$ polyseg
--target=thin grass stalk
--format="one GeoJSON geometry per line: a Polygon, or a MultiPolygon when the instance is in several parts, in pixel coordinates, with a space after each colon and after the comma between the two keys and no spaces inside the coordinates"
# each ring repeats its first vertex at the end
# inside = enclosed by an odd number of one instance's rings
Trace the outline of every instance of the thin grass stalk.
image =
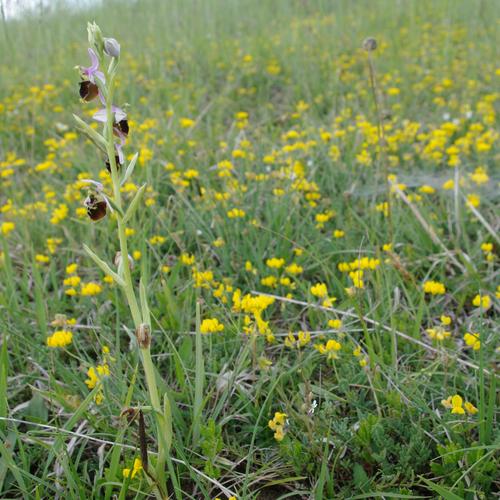
{"type": "Polygon", "coordinates": [[[196,325],[195,348],[195,388],[193,410],[193,447],[198,443],[200,435],[203,400],[203,394],[205,378],[205,373],[202,342],[201,325],[201,310],[200,301],[198,300],[196,304],[196,325]]]}

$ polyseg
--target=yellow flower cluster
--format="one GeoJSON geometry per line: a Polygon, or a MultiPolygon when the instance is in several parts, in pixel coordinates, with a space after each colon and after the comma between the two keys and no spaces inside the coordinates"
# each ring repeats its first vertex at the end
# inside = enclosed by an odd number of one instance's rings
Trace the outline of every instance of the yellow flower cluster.
{"type": "Polygon", "coordinates": [[[446,399],[441,401],[442,404],[445,408],[450,409],[452,414],[464,414],[466,412],[472,415],[477,414],[478,410],[473,404],[467,401],[464,403],[463,399],[460,395],[456,394],[457,395],[450,396],[446,399]]]}
{"type": "Polygon", "coordinates": [[[377,269],[380,265],[380,259],[374,258],[363,257],[354,260],[350,262],[339,262],[338,267],[339,271],[343,272],[347,272],[359,270],[373,270],[377,269]]]}
{"type": "Polygon", "coordinates": [[[81,291],[80,292],[82,296],[94,296],[100,294],[102,291],[102,286],[97,283],[93,282],[89,282],[87,283],[83,283],[81,287],[81,291]]]}
{"type": "Polygon", "coordinates": [[[183,265],[190,266],[194,264],[195,262],[195,256],[191,254],[186,253],[182,253],[180,256],[180,261],[183,265]]]}
{"type": "Polygon", "coordinates": [[[68,216],[69,210],[67,205],[65,204],[61,204],[53,210],[52,215],[50,219],[51,224],[56,225],[57,225],[64,220],[68,216]]]}
{"type": "Polygon", "coordinates": [[[227,216],[230,218],[241,218],[245,217],[246,213],[244,210],[236,208],[233,208],[227,212],[227,216]]]}
{"type": "Polygon", "coordinates": [[[353,351],[353,355],[357,358],[359,359],[359,364],[361,367],[365,367],[368,363],[368,358],[363,356],[361,346],[357,346],[353,351]]]}
{"type": "Polygon", "coordinates": [[[303,347],[310,343],[311,339],[311,336],[309,332],[299,331],[296,336],[291,332],[289,332],[286,338],[284,343],[286,347],[291,348],[296,348],[298,349],[303,347]]]}
{"type": "Polygon", "coordinates": [[[338,319],[331,319],[328,321],[328,325],[330,328],[338,330],[342,328],[343,325],[342,320],[338,319]]]}
{"type": "Polygon", "coordinates": [[[157,246],[162,244],[166,241],[166,237],[159,235],[154,235],[156,236],[152,236],[149,240],[149,243],[154,246],[157,245],[157,246]]]}
{"type": "Polygon", "coordinates": [[[316,283],[310,287],[310,293],[315,297],[322,299],[322,307],[332,307],[333,303],[337,300],[335,296],[328,296],[328,289],[326,283],[316,283]]]}
{"type": "Polygon", "coordinates": [[[324,298],[328,295],[328,291],[327,286],[325,283],[316,283],[316,284],[310,287],[310,291],[313,296],[320,298],[324,298]]]}
{"type": "Polygon", "coordinates": [[[326,355],[328,360],[338,359],[337,351],[341,350],[342,346],[339,342],[333,339],[329,339],[325,344],[323,343],[319,344],[315,344],[314,347],[321,355],[326,355]]]}
{"type": "Polygon", "coordinates": [[[192,267],[192,274],[194,282],[194,286],[197,288],[210,288],[210,286],[214,280],[213,272],[210,270],[202,271],[198,271],[196,267],[192,267]]]}
{"type": "Polygon", "coordinates": [[[275,412],[273,419],[268,421],[268,426],[274,433],[274,438],[279,442],[283,440],[285,436],[285,429],[287,414],[280,412],[275,412]]]}
{"type": "Polygon", "coordinates": [[[270,343],[274,342],[275,338],[269,326],[269,322],[262,319],[262,314],[275,300],[274,298],[262,295],[258,295],[254,296],[250,294],[241,297],[241,290],[237,289],[233,294],[232,300],[233,304],[233,310],[236,312],[241,312],[245,313],[244,320],[244,331],[249,335],[253,334],[256,330],[260,334],[266,336],[267,341],[270,343]]]}
{"type": "Polygon", "coordinates": [[[479,334],[475,333],[471,333],[467,332],[464,336],[464,341],[467,346],[472,348],[474,350],[479,350],[481,346],[481,343],[479,338],[479,334]]]}
{"type": "Polygon", "coordinates": [[[264,295],[255,295],[247,294],[241,297],[241,290],[237,289],[234,293],[232,298],[233,302],[233,310],[236,312],[243,312],[249,314],[260,314],[271,305],[275,302],[275,298],[264,295]]]}
{"type": "Polygon", "coordinates": [[[67,330],[57,330],[45,340],[48,347],[55,348],[62,348],[67,346],[71,344],[73,337],[72,332],[67,330]]]}
{"type": "Polygon", "coordinates": [[[422,284],[424,293],[435,295],[441,295],[446,293],[446,290],[445,285],[437,281],[435,281],[429,280],[431,281],[426,281],[422,284]]]}
{"type": "Polygon", "coordinates": [[[15,229],[15,224],[12,222],[3,222],[0,227],[0,231],[3,235],[7,235],[15,229]]]}
{"type": "Polygon", "coordinates": [[[87,374],[88,378],[85,381],[85,383],[89,389],[93,389],[102,378],[110,375],[109,365],[106,363],[100,364],[95,367],[92,366],[88,369],[87,374]]]}
{"type": "Polygon", "coordinates": [[[224,330],[224,325],[220,323],[218,319],[216,318],[209,318],[203,320],[200,326],[200,330],[202,334],[205,334],[221,332],[224,330]]]}
{"type": "Polygon", "coordinates": [[[452,321],[451,317],[443,314],[440,318],[440,324],[436,326],[426,329],[426,332],[431,340],[435,340],[439,342],[443,341],[451,336],[451,332],[445,328],[445,327],[450,325],[452,321]]]}
{"type": "Polygon", "coordinates": [[[489,262],[493,262],[495,260],[494,247],[492,243],[491,243],[486,242],[481,244],[481,249],[484,253],[487,261],[489,262]]]}
{"type": "Polygon", "coordinates": [[[276,258],[274,257],[266,260],[266,265],[271,268],[275,269],[279,269],[284,266],[285,262],[285,259],[281,258],[276,258]]]}
{"type": "Polygon", "coordinates": [[[440,342],[450,337],[451,336],[451,332],[439,326],[437,327],[425,329],[430,339],[439,341],[440,342]]]}
{"type": "Polygon", "coordinates": [[[134,479],[137,474],[142,471],[143,467],[142,462],[140,458],[135,458],[133,464],[132,468],[125,468],[122,470],[122,474],[124,478],[127,478],[134,479]]]}
{"type": "Polygon", "coordinates": [[[62,242],[62,238],[47,238],[46,243],[47,249],[50,254],[54,254],[56,251],[58,247],[62,242]]]}
{"type": "Polygon", "coordinates": [[[491,306],[491,299],[489,295],[487,295],[477,294],[473,299],[472,304],[476,307],[480,308],[484,311],[488,310],[491,306]]]}

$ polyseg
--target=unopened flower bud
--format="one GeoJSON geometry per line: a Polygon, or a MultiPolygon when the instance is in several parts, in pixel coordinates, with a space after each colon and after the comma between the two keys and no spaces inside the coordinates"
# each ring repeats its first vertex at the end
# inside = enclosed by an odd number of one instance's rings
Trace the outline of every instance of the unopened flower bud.
{"type": "Polygon", "coordinates": [[[149,325],[145,324],[140,324],[136,329],[135,333],[138,344],[141,349],[146,349],[150,347],[151,343],[151,329],[149,325]]]}
{"type": "Polygon", "coordinates": [[[88,37],[89,45],[95,50],[99,57],[102,57],[104,48],[104,41],[101,30],[97,24],[95,22],[87,24],[88,37]]]}
{"type": "Polygon", "coordinates": [[[54,320],[51,322],[51,326],[58,327],[64,327],[67,323],[67,319],[66,315],[62,314],[55,314],[54,320]]]}
{"type": "Polygon", "coordinates": [[[364,40],[362,45],[363,49],[369,52],[376,50],[377,46],[377,42],[375,38],[371,37],[369,37],[364,40]]]}
{"type": "Polygon", "coordinates": [[[104,38],[104,52],[108,55],[112,57],[117,58],[120,56],[120,45],[115,38],[104,38]]]}
{"type": "MultiPolygon", "coordinates": [[[[122,256],[120,251],[117,251],[115,255],[114,262],[115,266],[119,269],[121,268],[122,264],[122,256]]],[[[134,266],[134,262],[133,258],[129,255],[128,256],[129,266],[130,270],[132,270],[134,266]]]]}

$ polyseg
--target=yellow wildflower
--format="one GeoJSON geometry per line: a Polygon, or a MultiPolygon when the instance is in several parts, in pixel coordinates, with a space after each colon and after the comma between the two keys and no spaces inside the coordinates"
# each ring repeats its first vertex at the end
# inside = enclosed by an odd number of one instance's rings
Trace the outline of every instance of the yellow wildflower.
{"type": "Polygon", "coordinates": [[[485,311],[489,309],[491,306],[491,299],[489,295],[485,295],[477,294],[473,299],[472,304],[476,307],[480,308],[485,311]]]}
{"type": "Polygon", "coordinates": [[[210,318],[208,319],[204,319],[201,324],[200,326],[200,330],[202,334],[214,333],[221,332],[224,330],[224,325],[220,323],[218,319],[216,318],[210,318]]]}
{"type": "Polygon", "coordinates": [[[46,339],[47,346],[53,348],[61,348],[65,347],[70,344],[71,344],[73,335],[72,332],[65,330],[56,331],[46,339]]]}
{"type": "Polygon", "coordinates": [[[15,224],[12,222],[3,222],[0,227],[1,228],[1,232],[3,235],[7,235],[15,229],[15,224]]]}
{"type": "Polygon", "coordinates": [[[82,284],[81,290],[80,292],[82,296],[92,296],[97,295],[102,292],[102,288],[98,283],[92,282],[88,282],[90,283],[86,283],[82,284]]]}
{"type": "Polygon", "coordinates": [[[285,263],[285,259],[281,258],[271,258],[266,260],[266,265],[271,268],[278,269],[280,269],[285,263]]]}
{"type": "Polygon", "coordinates": [[[446,290],[445,285],[439,282],[430,280],[431,281],[425,281],[423,284],[423,288],[424,292],[429,294],[436,295],[441,295],[446,293],[446,290]]]}
{"type": "Polygon", "coordinates": [[[479,350],[481,346],[481,343],[479,338],[479,334],[466,332],[468,333],[465,333],[463,338],[464,338],[465,343],[468,347],[472,347],[473,350],[479,350]]]}
{"type": "Polygon", "coordinates": [[[337,353],[342,347],[342,345],[334,339],[329,339],[326,344],[317,344],[313,347],[321,354],[327,355],[328,359],[338,359],[337,353]]]}
{"type": "Polygon", "coordinates": [[[324,298],[327,296],[328,292],[326,284],[322,283],[316,283],[316,284],[310,287],[310,291],[313,296],[320,298],[324,298]]]}
{"type": "Polygon", "coordinates": [[[122,471],[123,477],[133,479],[143,468],[141,459],[135,457],[132,469],[128,468],[124,468],[122,471]]]}

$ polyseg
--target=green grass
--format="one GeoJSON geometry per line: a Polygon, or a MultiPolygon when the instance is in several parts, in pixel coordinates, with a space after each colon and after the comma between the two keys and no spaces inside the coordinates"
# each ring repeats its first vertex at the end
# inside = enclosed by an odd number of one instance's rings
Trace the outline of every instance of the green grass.
{"type": "Polygon", "coordinates": [[[500,4],[494,0],[397,2],[393,0],[362,1],[142,0],[131,3],[109,1],[89,11],[56,11],[3,23],[0,35],[0,383],[0,498],[148,498],[156,492],[144,470],[131,479],[122,475],[145,450],[138,421],[122,415],[143,409],[149,464],[156,465],[159,440],[130,312],[120,288],[105,281],[104,274],[83,249],[87,244],[100,258],[112,263],[119,248],[113,216],[93,224],[81,210],[87,193],[78,178],[101,180],[111,194],[103,157],[75,128],[73,113],[90,123],[95,104],[79,102],[77,65],[88,65],[86,22],[96,20],[104,34],[120,41],[122,51],[115,102],[127,107],[131,131],[124,151],[129,160],[136,150],[141,155],[123,199],[128,203],[143,182],[148,186],[141,205],[127,225],[136,231],[129,236],[129,252],[140,251],[132,271],[133,285],[145,284],[141,302],[149,304],[153,337],[151,350],[165,422],[172,421],[173,438],[164,471],[168,496],[179,499],[378,498],[490,498],[498,488],[497,374],[498,338],[498,209],[500,4]],[[275,300],[262,313],[261,334],[254,313],[238,310],[235,291],[245,295],[271,294],[275,300]],[[379,260],[378,266],[363,273],[364,288],[348,294],[354,280],[338,264],[366,257],[379,260]],[[75,319],[71,345],[50,349],[45,341],[56,329],[56,314],[75,319]],[[456,393],[479,409],[476,414],[455,414],[441,403],[456,393]],[[107,363],[110,372],[94,390],[85,385],[88,368],[107,363]],[[361,48],[366,37],[375,37],[379,48],[370,54],[375,71],[375,90],[370,87],[368,53],[361,48]],[[445,341],[432,340],[426,330],[440,325],[441,314],[452,318],[445,341]],[[283,440],[276,440],[269,424],[277,412],[287,413],[283,440]],[[309,332],[312,338],[301,349],[285,346],[287,335],[309,332]],[[67,265],[78,263],[75,296],[67,295],[67,265]],[[334,301],[324,307],[310,287],[323,282],[334,301]],[[341,343],[334,360],[314,347],[330,340],[341,343]],[[225,330],[201,335],[201,322],[216,317],[225,330]],[[445,294],[423,294],[423,282],[433,280],[445,284],[445,294]],[[81,283],[97,282],[103,289],[96,296],[81,295],[81,283]],[[482,347],[475,351],[463,341],[466,332],[478,333],[482,347]],[[472,304],[478,292],[491,298],[487,311],[472,304]],[[386,175],[396,175],[404,190],[392,192],[386,175]],[[59,222],[52,217],[62,203],[68,209],[59,222]],[[244,218],[230,218],[226,213],[235,208],[245,211],[244,218]],[[286,262],[277,270],[265,262],[280,257],[286,262]],[[283,270],[294,262],[303,269],[297,275],[283,270]],[[472,209],[465,199],[477,194],[481,203],[472,209]],[[196,271],[211,273],[197,286],[196,271]],[[327,325],[331,319],[342,319],[341,329],[327,325]],[[182,254],[194,255],[194,263],[183,263],[182,254]],[[423,185],[435,187],[433,194],[419,191],[423,185]],[[448,180],[458,181],[451,190],[442,187],[448,180]],[[387,217],[381,208],[383,202],[391,204],[387,217]],[[322,228],[317,214],[328,214],[322,228]],[[194,120],[183,128],[182,118],[194,120]]]}

